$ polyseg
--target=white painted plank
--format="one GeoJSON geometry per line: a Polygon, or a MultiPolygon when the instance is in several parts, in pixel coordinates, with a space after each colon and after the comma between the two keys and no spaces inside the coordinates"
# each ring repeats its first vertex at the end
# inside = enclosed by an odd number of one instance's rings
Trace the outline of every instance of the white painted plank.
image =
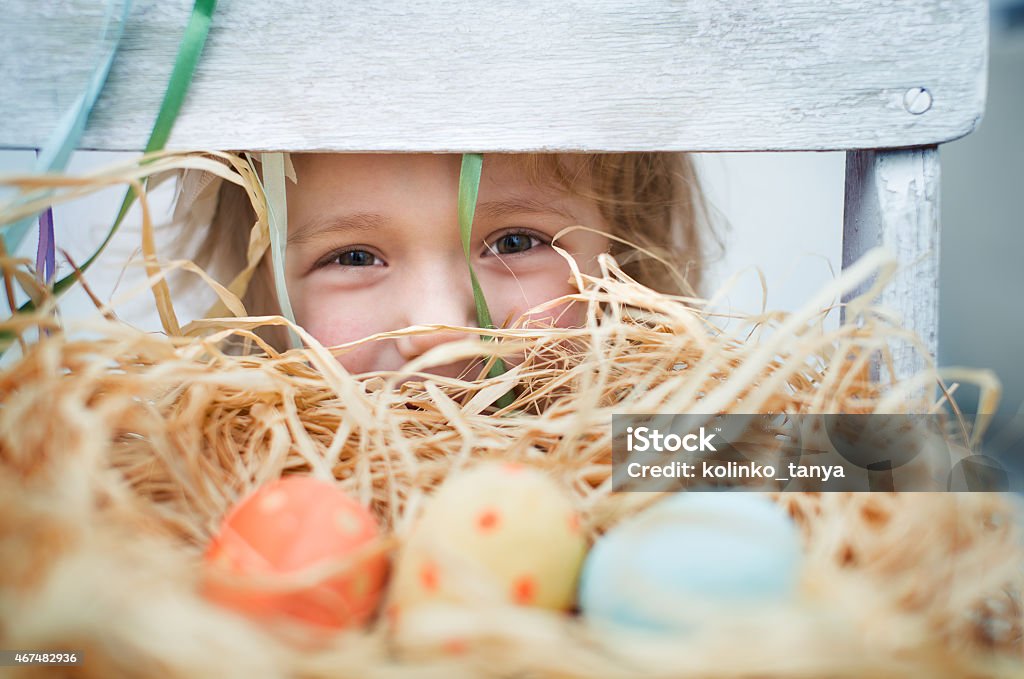
{"type": "MultiPolygon", "coordinates": [[[[870,148],[935,144],[968,134],[983,113],[987,61],[987,3],[983,0],[633,0],[487,2],[480,0],[283,3],[275,0],[221,0],[193,88],[168,146],[175,148],[410,151],[593,150],[811,150],[870,148]],[[913,88],[927,88],[932,103],[921,113],[923,98],[904,100],[913,88]]],[[[39,147],[77,93],[96,58],[102,12],[99,0],[7,0],[0,30],[0,147],[39,147]]],[[[135,0],[122,48],[83,142],[83,148],[141,150],[151,128],[192,2],[185,0],[135,0]]]]}
{"type": "MultiPolygon", "coordinates": [[[[939,255],[939,153],[936,146],[913,149],[851,152],[847,154],[846,189],[842,264],[845,269],[869,249],[883,244],[896,255],[900,268],[895,279],[882,293],[879,304],[902,315],[903,326],[916,332],[922,339],[931,358],[937,357],[939,255]]],[[[926,358],[908,343],[900,342],[892,347],[897,377],[905,378],[924,370],[926,358]]],[[[858,290],[842,301],[855,296],[858,290]]]]}

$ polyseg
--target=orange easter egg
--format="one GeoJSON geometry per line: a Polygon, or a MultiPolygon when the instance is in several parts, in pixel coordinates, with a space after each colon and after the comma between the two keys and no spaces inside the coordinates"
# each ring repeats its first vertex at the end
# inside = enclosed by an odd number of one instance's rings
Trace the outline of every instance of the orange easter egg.
{"type": "Polygon", "coordinates": [[[204,556],[205,565],[202,592],[210,600],[258,619],[292,619],[327,628],[341,628],[360,624],[371,616],[379,601],[387,575],[387,556],[373,545],[378,536],[378,525],[368,510],[332,484],[305,476],[289,476],[261,487],[241,501],[227,514],[204,556]]]}

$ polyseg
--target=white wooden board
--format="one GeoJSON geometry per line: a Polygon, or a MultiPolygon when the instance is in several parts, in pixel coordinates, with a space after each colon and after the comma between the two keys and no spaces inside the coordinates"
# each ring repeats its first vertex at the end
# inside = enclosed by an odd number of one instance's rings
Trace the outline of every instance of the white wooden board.
{"type": "MultiPolygon", "coordinates": [[[[941,143],[971,132],[983,113],[987,62],[987,5],[985,0],[684,0],[551,2],[538,0],[504,3],[481,0],[333,2],[282,2],[275,0],[220,0],[195,82],[168,146],[174,148],[409,151],[594,150],[811,150],[898,147],[941,143]],[[913,88],[927,88],[928,96],[906,98],[913,88]]],[[[99,0],[6,0],[0,31],[0,148],[39,148],[82,87],[98,56],[103,10],[99,0]]],[[[120,53],[81,146],[93,149],[142,149],[152,126],[192,3],[185,0],[135,0],[120,53]]]]}

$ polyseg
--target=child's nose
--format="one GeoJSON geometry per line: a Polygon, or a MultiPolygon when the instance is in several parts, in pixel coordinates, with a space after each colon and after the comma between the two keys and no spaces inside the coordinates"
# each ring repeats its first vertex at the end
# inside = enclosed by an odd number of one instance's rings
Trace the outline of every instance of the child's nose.
{"type": "Polygon", "coordinates": [[[465,334],[445,331],[433,331],[428,333],[405,336],[399,339],[398,348],[404,360],[409,361],[422,355],[434,348],[449,342],[455,341],[469,337],[465,334]]]}
{"type": "MultiPolygon", "coordinates": [[[[473,327],[477,326],[474,300],[466,271],[465,281],[446,277],[436,285],[416,286],[408,292],[408,297],[403,302],[407,309],[406,320],[408,325],[445,325],[465,327],[473,327]]],[[[463,332],[436,330],[433,331],[404,336],[398,339],[398,349],[404,360],[408,361],[421,355],[440,345],[471,337],[463,332]]]]}

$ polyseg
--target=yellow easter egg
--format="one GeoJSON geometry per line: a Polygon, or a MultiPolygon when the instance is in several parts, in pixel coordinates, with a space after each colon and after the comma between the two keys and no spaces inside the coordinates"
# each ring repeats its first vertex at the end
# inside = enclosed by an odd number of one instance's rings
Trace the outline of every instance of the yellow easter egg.
{"type": "Polygon", "coordinates": [[[391,617],[427,601],[477,604],[510,603],[560,610],[571,608],[586,546],[576,509],[567,494],[549,477],[537,469],[512,463],[485,463],[448,479],[428,503],[398,556],[388,612],[391,617]]]}

